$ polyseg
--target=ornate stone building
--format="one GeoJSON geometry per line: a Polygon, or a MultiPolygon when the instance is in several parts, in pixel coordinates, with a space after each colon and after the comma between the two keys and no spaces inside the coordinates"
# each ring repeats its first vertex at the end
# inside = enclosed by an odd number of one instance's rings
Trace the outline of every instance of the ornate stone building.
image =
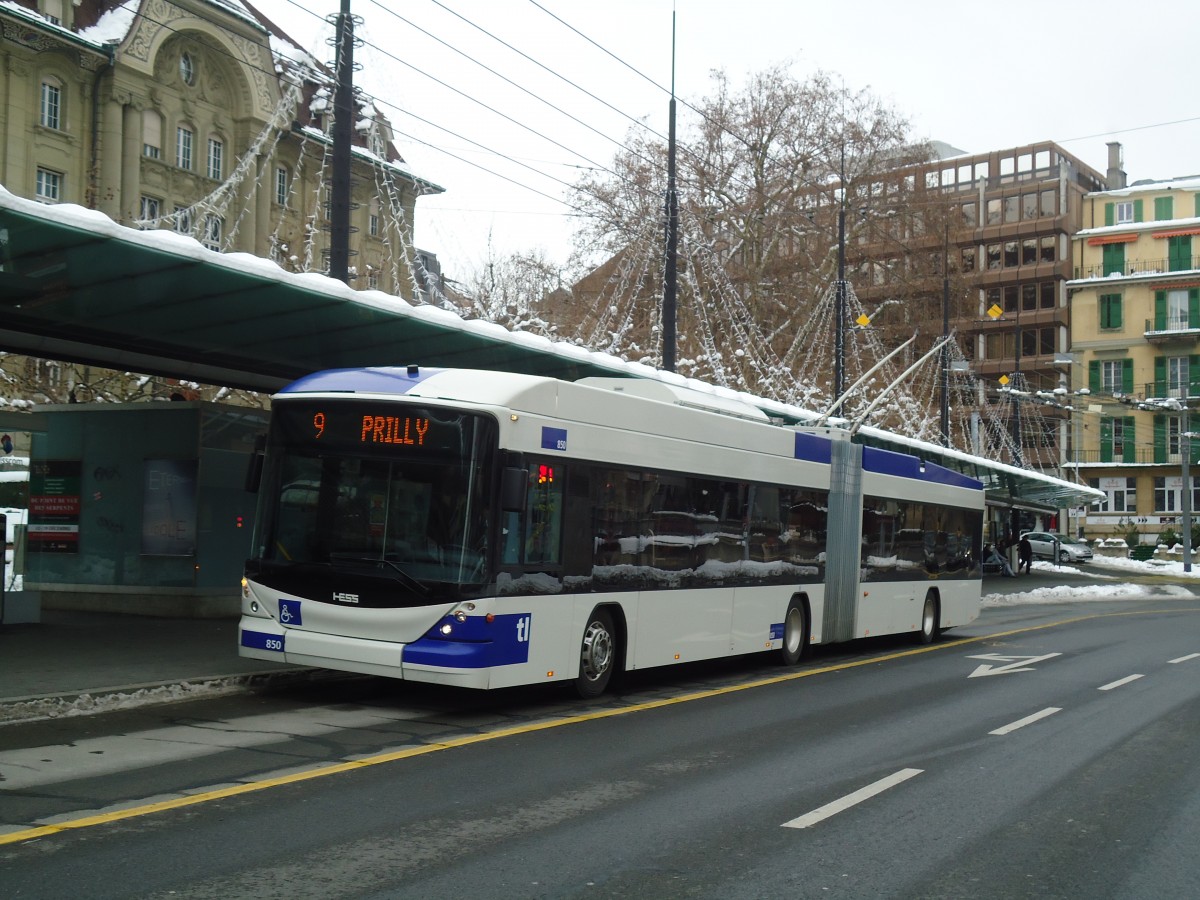
{"type": "MultiPolygon", "coordinates": [[[[10,192],[49,203],[71,203],[98,210],[118,222],[140,228],[165,228],[188,234],[212,250],[246,252],[272,259],[291,272],[327,269],[333,75],[248,3],[232,0],[23,0],[0,7],[0,93],[0,184],[10,192]]],[[[415,250],[412,225],[417,198],[443,189],[413,174],[393,144],[389,122],[368,97],[357,94],[352,158],[351,285],[418,299],[436,283],[429,256],[415,250]]],[[[100,399],[97,375],[67,366],[0,356],[0,366],[12,386],[17,368],[38,380],[32,400],[100,399]]],[[[196,388],[157,382],[150,387],[191,395],[196,388]]]]}

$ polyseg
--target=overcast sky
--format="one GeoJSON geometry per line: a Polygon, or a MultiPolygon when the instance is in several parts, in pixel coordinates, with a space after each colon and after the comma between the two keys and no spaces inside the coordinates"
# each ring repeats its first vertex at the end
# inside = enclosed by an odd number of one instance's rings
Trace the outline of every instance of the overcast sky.
{"type": "MultiPolygon", "coordinates": [[[[637,120],[666,135],[673,10],[676,23],[675,88],[681,102],[709,94],[711,69],[723,68],[738,88],[749,73],[785,63],[800,80],[818,69],[838,75],[849,90],[868,88],[911,120],[915,137],[940,140],[972,153],[1051,139],[1103,173],[1107,165],[1106,141],[1121,141],[1130,180],[1200,174],[1200,102],[1195,91],[1194,50],[1199,32],[1179,0],[1067,0],[974,5],[956,0],[823,2],[800,0],[352,0],[351,11],[361,18],[358,84],[375,98],[396,129],[396,145],[415,173],[447,189],[445,195],[420,199],[416,224],[418,245],[439,255],[448,278],[460,277],[487,258],[489,242],[498,254],[542,248],[553,261],[566,260],[572,226],[569,208],[559,201],[582,167],[606,165],[637,120]]],[[[325,41],[333,31],[321,18],[339,11],[339,0],[255,0],[256,5],[316,57],[333,59],[325,41]]],[[[683,132],[690,112],[681,104],[679,127],[683,132]]]]}

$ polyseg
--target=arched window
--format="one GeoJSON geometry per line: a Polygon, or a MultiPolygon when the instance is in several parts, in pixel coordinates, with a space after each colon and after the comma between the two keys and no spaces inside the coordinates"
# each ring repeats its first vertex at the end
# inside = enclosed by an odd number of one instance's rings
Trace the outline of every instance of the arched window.
{"type": "Polygon", "coordinates": [[[145,109],[142,114],[143,122],[143,155],[148,158],[159,159],[161,155],[163,116],[155,109],[145,109]]]}
{"type": "Polygon", "coordinates": [[[201,242],[207,249],[218,251],[222,250],[223,221],[220,217],[214,214],[208,214],[205,219],[203,237],[201,242]]]}

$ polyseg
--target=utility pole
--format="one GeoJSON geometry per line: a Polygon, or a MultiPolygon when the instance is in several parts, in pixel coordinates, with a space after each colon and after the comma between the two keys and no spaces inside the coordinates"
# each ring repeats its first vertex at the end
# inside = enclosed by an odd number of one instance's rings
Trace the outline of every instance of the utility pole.
{"type": "Polygon", "coordinates": [[[674,72],[675,68],[675,12],[672,16],[672,78],[669,111],[668,176],[666,204],[666,240],[663,301],[662,308],[662,337],[663,341],[662,362],[664,371],[674,372],[676,367],[677,254],[678,250],[678,199],[676,191],[676,108],[674,72]]]}
{"type": "Polygon", "coordinates": [[[1022,430],[1020,400],[1018,392],[1021,388],[1022,382],[1020,369],[1022,348],[1021,344],[1022,336],[1020,325],[1020,306],[1018,305],[1016,312],[1014,355],[1015,359],[1014,376],[1010,390],[1010,399],[1012,403],[1012,434],[1017,467],[1025,467],[1022,442],[1022,430]]]}
{"type": "Polygon", "coordinates": [[[950,363],[948,338],[949,334],[949,270],[948,241],[949,221],[944,223],[943,270],[943,286],[942,309],[943,328],[942,335],[943,341],[941,357],[941,372],[940,427],[943,447],[950,447],[949,396],[949,369],[950,363]]]}
{"type": "Polygon", "coordinates": [[[1181,417],[1181,498],[1183,557],[1183,566],[1184,572],[1190,573],[1192,569],[1192,489],[1190,467],[1190,447],[1192,435],[1189,430],[1190,419],[1189,414],[1188,401],[1185,397],[1181,417]]]}
{"type": "Polygon", "coordinates": [[[354,42],[353,19],[350,13],[350,0],[341,0],[341,11],[337,17],[336,34],[336,85],[334,102],[333,143],[330,200],[330,233],[329,276],[345,283],[349,282],[349,247],[351,199],[351,144],[353,132],[353,51],[354,42]]]}
{"type": "Polygon", "coordinates": [[[838,275],[836,285],[835,322],[834,387],[833,394],[834,398],[841,398],[845,390],[845,365],[846,307],[847,303],[845,273],[845,211],[846,199],[845,176],[845,142],[843,133],[841,145],[839,190],[840,196],[838,219],[838,275]]]}

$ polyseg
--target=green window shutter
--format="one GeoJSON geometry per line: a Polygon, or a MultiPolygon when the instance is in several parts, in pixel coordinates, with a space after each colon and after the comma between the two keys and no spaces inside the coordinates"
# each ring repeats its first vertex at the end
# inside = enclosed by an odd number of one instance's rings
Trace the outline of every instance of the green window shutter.
{"type": "Polygon", "coordinates": [[[1122,325],[1122,294],[1107,294],[1100,296],[1100,327],[1106,329],[1120,329],[1122,325]]]}
{"type": "Polygon", "coordinates": [[[1157,413],[1153,418],[1153,450],[1154,454],[1153,461],[1156,463],[1165,463],[1167,460],[1167,427],[1166,416],[1157,413]]]}
{"type": "Polygon", "coordinates": [[[1169,196],[1165,197],[1158,197],[1154,199],[1154,212],[1155,220],[1168,220],[1173,218],[1173,198],[1169,196]]]}
{"type": "Polygon", "coordinates": [[[1200,288],[1190,288],[1188,292],[1188,325],[1189,329],[1200,328],[1200,288]]]}
{"type": "Polygon", "coordinates": [[[1100,461],[1108,463],[1113,461],[1113,420],[1109,417],[1102,417],[1100,425],[1100,461]]]}
{"type": "Polygon", "coordinates": [[[1192,269],[1191,236],[1176,236],[1168,238],[1168,271],[1180,271],[1192,269]]]}
{"type": "Polygon", "coordinates": [[[1089,390],[1093,393],[1098,393],[1101,389],[1100,361],[1096,360],[1090,360],[1088,366],[1088,382],[1089,390]]]}
{"type": "Polygon", "coordinates": [[[1195,216],[1200,218],[1200,191],[1194,195],[1195,199],[1195,216]]]}
{"type": "Polygon", "coordinates": [[[1133,363],[1132,359],[1127,358],[1122,361],[1122,393],[1127,394],[1133,394],[1133,363]]]}
{"type": "MultiPolygon", "coordinates": [[[[1110,202],[1104,204],[1104,222],[1105,226],[1112,226],[1115,222],[1114,203],[1110,202]]],[[[1197,196],[1197,204],[1199,210],[1200,208],[1200,193],[1197,196]]]]}
{"type": "Polygon", "coordinates": [[[1124,417],[1123,446],[1123,462],[1131,463],[1136,462],[1136,449],[1134,436],[1135,432],[1134,417],[1124,417]]]}
{"type": "Polygon", "coordinates": [[[1121,243],[1103,245],[1102,250],[1102,260],[1103,270],[1102,275],[1106,276],[1115,273],[1124,274],[1125,264],[1125,245],[1121,243]]]}
{"type": "Polygon", "coordinates": [[[1200,368],[1200,355],[1189,355],[1188,382],[1188,397],[1195,397],[1200,396],[1200,368]]]}
{"type": "Polygon", "coordinates": [[[1140,223],[1144,221],[1144,201],[1141,199],[1134,199],[1134,223],[1140,223]]]}
{"type": "Polygon", "coordinates": [[[1166,357],[1159,356],[1154,358],[1154,396],[1161,398],[1166,396],[1166,357]]]}
{"type": "Polygon", "coordinates": [[[1166,291],[1156,291],[1154,302],[1154,331],[1166,331],[1166,291]]]}

